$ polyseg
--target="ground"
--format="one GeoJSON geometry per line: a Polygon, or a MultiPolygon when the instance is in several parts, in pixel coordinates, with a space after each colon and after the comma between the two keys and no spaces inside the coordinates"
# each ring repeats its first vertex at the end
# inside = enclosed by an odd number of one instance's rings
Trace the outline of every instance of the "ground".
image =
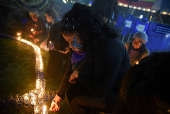
{"type": "MultiPolygon", "coordinates": [[[[33,48],[27,45],[17,41],[8,38],[2,37],[0,37],[0,94],[1,102],[4,98],[4,96],[10,96],[11,94],[16,95],[16,94],[23,95],[24,93],[28,93],[31,90],[35,88],[36,75],[35,72],[35,56],[33,48]]],[[[6,108],[0,101],[0,114],[33,114],[33,108],[29,107],[30,108],[26,108],[23,106],[20,108],[10,106],[10,103],[6,108]]],[[[49,91],[56,91],[59,87],[61,83],[63,76],[62,74],[54,79],[52,79],[45,74],[46,84],[46,90],[49,91]]],[[[56,114],[72,114],[65,100],[61,102],[61,107],[60,111],[55,113],[56,114]]],[[[44,73],[45,73],[47,65],[49,54],[43,50],[41,50],[42,52],[42,56],[44,63],[44,73]]],[[[49,114],[54,114],[53,112],[49,112],[49,114]]],[[[50,102],[48,102],[48,105],[50,105],[50,102]]]]}

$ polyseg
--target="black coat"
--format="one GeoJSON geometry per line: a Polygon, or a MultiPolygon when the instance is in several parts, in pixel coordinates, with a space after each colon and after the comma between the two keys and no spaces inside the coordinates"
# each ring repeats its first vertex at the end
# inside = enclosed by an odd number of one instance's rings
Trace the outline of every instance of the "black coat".
{"type": "MultiPolygon", "coordinates": [[[[104,97],[113,96],[119,91],[120,87],[120,83],[122,79],[123,75],[128,69],[131,66],[130,61],[127,50],[126,49],[122,42],[117,38],[115,39],[109,39],[108,41],[104,42],[104,44],[99,46],[99,47],[90,54],[87,54],[85,58],[81,61],[77,67],[77,70],[80,72],[78,78],[77,82],[83,84],[84,86],[92,96],[97,97],[104,97]]],[[[69,65],[64,77],[63,81],[57,94],[61,97],[64,98],[65,93],[70,84],[69,79],[73,71],[71,62],[69,59],[69,65]]],[[[70,52],[70,60],[72,54],[70,52]]]]}

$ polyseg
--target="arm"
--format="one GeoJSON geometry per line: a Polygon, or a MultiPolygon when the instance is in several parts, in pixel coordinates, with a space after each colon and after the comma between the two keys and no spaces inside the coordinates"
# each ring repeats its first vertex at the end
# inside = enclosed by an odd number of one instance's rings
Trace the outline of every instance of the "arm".
{"type": "Polygon", "coordinates": [[[71,57],[72,51],[70,51],[69,55],[70,53],[70,56],[68,66],[66,72],[65,72],[63,80],[57,93],[58,96],[62,98],[66,97],[65,96],[65,92],[69,85],[70,85],[69,80],[71,73],[72,75],[73,69],[72,71],[71,57]]]}

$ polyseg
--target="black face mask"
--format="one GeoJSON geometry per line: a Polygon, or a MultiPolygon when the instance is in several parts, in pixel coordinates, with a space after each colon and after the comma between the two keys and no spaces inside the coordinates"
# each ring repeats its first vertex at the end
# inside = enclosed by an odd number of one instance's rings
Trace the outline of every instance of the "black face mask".
{"type": "Polygon", "coordinates": [[[81,43],[77,43],[77,39],[74,37],[73,41],[71,43],[74,48],[79,50],[80,49],[82,48],[82,44],[81,43]]]}

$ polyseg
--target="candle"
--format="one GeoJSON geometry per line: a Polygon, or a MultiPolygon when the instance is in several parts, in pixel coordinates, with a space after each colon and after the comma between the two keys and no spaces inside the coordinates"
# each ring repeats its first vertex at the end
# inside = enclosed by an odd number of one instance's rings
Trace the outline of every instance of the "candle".
{"type": "Polygon", "coordinates": [[[36,105],[36,101],[34,100],[32,100],[31,103],[32,106],[35,106],[36,105]]]}
{"type": "Polygon", "coordinates": [[[29,105],[30,100],[29,102],[29,96],[27,92],[26,95],[25,93],[23,99],[24,97],[24,101],[25,107],[28,107],[29,105]]]}
{"type": "Polygon", "coordinates": [[[40,110],[39,106],[37,105],[35,106],[34,107],[34,114],[39,114],[40,110]]]}
{"type": "Polygon", "coordinates": [[[36,89],[40,89],[42,87],[41,80],[39,79],[37,79],[36,84],[36,89]]]}
{"type": "Polygon", "coordinates": [[[48,114],[47,108],[45,104],[43,107],[43,114],[48,114]]]}
{"type": "Polygon", "coordinates": [[[139,61],[136,61],[136,65],[140,64],[139,63],[139,61]]]}
{"type": "Polygon", "coordinates": [[[34,94],[34,90],[30,90],[32,91],[29,91],[29,95],[30,97],[34,94]]]}
{"type": "Polygon", "coordinates": [[[22,34],[19,32],[17,32],[17,36],[20,36],[22,34]]]}
{"type": "Polygon", "coordinates": [[[18,41],[21,37],[22,36],[18,36],[18,41]]]}
{"type": "Polygon", "coordinates": [[[43,98],[44,94],[43,92],[40,92],[38,96],[38,98],[43,98]]]}
{"type": "Polygon", "coordinates": [[[35,95],[38,95],[40,91],[37,89],[35,89],[34,92],[35,95]]]}
{"type": "Polygon", "coordinates": [[[17,98],[16,99],[17,107],[21,107],[22,105],[22,97],[18,95],[16,96],[17,98]]]}

